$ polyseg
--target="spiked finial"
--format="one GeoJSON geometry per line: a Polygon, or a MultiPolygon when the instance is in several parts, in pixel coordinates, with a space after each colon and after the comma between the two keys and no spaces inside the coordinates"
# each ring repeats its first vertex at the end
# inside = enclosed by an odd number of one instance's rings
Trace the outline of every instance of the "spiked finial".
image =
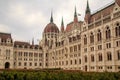
{"type": "Polygon", "coordinates": [[[61,27],[61,32],[64,32],[64,25],[63,18],[62,16],[61,27]]]}
{"type": "Polygon", "coordinates": [[[62,18],[61,26],[64,26],[63,17],[62,18]]]}
{"type": "Polygon", "coordinates": [[[51,10],[51,15],[50,22],[53,23],[53,15],[51,10]]]}
{"type": "Polygon", "coordinates": [[[89,13],[91,13],[88,0],[87,1],[87,5],[86,10],[86,14],[89,13]]]}

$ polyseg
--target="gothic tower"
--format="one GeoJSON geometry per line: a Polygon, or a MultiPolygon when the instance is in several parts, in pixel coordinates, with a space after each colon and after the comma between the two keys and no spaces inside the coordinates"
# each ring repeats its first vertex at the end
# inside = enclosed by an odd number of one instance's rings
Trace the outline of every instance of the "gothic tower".
{"type": "Polygon", "coordinates": [[[87,0],[87,4],[85,14],[85,19],[84,17],[85,22],[89,24],[90,19],[91,15],[91,10],[90,9],[88,0],[87,0]]]}

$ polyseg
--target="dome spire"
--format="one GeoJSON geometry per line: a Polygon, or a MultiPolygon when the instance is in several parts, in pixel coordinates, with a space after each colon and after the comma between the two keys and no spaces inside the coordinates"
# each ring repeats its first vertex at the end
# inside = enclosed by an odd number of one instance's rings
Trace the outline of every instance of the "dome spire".
{"type": "Polygon", "coordinates": [[[50,22],[53,23],[53,14],[51,10],[51,15],[50,22]]]}

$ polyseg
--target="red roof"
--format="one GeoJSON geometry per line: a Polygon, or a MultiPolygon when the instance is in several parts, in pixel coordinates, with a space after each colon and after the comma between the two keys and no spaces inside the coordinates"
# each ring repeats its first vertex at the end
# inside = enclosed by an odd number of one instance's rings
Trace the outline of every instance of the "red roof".
{"type": "Polygon", "coordinates": [[[75,22],[70,22],[72,23],[67,24],[66,31],[69,32],[71,30],[74,23],[75,22]]]}
{"type": "Polygon", "coordinates": [[[47,25],[44,30],[44,33],[51,32],[53,32],[58,33],[59,31],[58,27],[55,25],[57,24],[55,24],[51,22],[52,23],[47,24],[47,25]]]}
{"type": "Polygon", "coordinates": [[[82,23],[81,21],[79,22],[75,23],[77,22],[72,22],[68,24],[67,23],[66,32],[67,32],[71,31],[74,24],[78,24],[80,27],[82,23]]]}
{"type": "Polygon", "coordinates": [[[1,33],[0,31],[0,37],[2,40],[6,40],[9,39],[7,38],[12,39],[11,36],[11,34],[9,33],[1,33]]]}
{"type": "Polygon", "coordinates": [[[97,20],[101,18],[101,16],[102,14],[104,18],[106,16],[110,14],[112,13],[110,12],[112,12],[115,5],[114,4],[116,3],[113,3],[109,5],[102,9],[91,15],[90,19],[90,23],[91,23],[95,20],[93,19],[97,20]]]}
{"type": "Polygon", "coordinates": [[[14,47],[18,46],[17,45],[21,48],[22,46],[26,46],[24,47],[28,48],[28,45],[32,50],[33,48],[38,49],[42,49],[42,47],[38,45],[31,45],[30,43],[26,42],[19,41],[15,41],[14,43],[14,47]]]}
{"type": "Polygon", "coordinates": [[[29,46],[30,44],[28,42],[16,41],[15,40],[14,45],[22,45],[20,46],[24,45],[29,46]]]}

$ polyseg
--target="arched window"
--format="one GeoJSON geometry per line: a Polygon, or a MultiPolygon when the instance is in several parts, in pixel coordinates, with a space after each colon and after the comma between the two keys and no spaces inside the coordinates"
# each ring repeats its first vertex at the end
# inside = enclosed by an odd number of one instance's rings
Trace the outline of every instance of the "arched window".
{"type": "Polygon", "coordinates": [[[6,56],[10,56],[10,50],[7,49],[6,52],[6,56]]]}
{"type": "Polygon", "coordinates": [[[117,22],[115,29],[115,31],[116,37],[120,36],[120,24],[118,23],[117,22]]]}
{"type": "Polygon", "coordinates": [[[24,62],[24,66],[27,66],[27,64],[28,63],[24,62]]]}
{"type": "Polygon", "coordinates": [[[79,59],[79,64],[81,64],[81,59],[79,59]]]}
{"type": "Polygon", "coordinates": [[[94,62],[94,55],[91,55],[91,62],[94,62]]]}
{"type": "Polygon", "coordinates": [[[99,55],[98,53],[98,61],[102,61],[103,59],[101,52],[99,55]]]}
{"type": "Polygon", "coordinates": [[[111,31],[108,26],[106,29],[106,39],[110,39],[111,37],[111,31]]]}
{"type": "Polygon", "coordinates": [[[75,64],[77,64],[77,60],[75,58],[75,64]]]}
{"type": "Polygon", "coordinates": [[[19,62],[18,65],[21,66],[21,62],[19,62]]]}
{"type": "Polygon", "coordinates": [[[32,63],[30,61],[29,66],[32,66],[32,63]]]}
{"type": "Polygon", "coordinates": [[[68,61],[66,61],[66,65],[68,65],[68,61]]]}
{"type": "Polygon", "coordinates": [[[97,36],[97,40],[100,41],[102,40],[102,35],[100,30],[98,30],[97,36]]]}
{"type": "Polygon", "coordinates": [[[87,56],[85,56],[85,63],[87,63],[87,56]]]}
{"type": "Polygon", "coordinates": [[[87,43],[87,37],[88,36],[84,35],[84,45],[88,44],[87,43]]]}
{"type": "Polygon", "coordinates": [[[72,60],[70,60],[71,66],[72,64],[72,60]]]}
{"type": "Polygon", "coordinates": [[[120,60],[120,50],[118,51],[117,52],[118,60],[120,60]]]}
{"type": "Polygon", "coordinates": [[[91,33],[90,38],[90,43],[94,43],[94,37],[93,33],[91,33]]]}
{"type": "Polygon", "coordinates": [[[107,55],[107,60],[110,61],[112,60],[112,56],[111,52],[108,52],[107,55]]]}
{"type": "Polygon", "coordinates": [[[1,48],[0,50],[0,56],[1,54],[1,48]]]}

